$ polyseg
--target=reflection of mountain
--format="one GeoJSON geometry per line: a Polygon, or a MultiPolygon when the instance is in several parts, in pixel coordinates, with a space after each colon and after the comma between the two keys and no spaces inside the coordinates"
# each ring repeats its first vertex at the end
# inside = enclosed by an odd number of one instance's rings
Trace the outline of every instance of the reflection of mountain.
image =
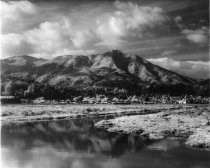
{"type": "Polygon", "coordinates": [[[159,143],[156,143],[149,146],[149,149],[143,147],[142,139],[131,135],[126,135],[110,133],[95,129],[89,124],[87,120],[82,120],[68,121],[64,120],[62,121],[56,121],[19,124],[3,125],[1,134],[2,162],[2,167],[29,168],[41,168],[45,167],[56,168],[62,168],[66,167],[77,168],[124,168],[139,167],[146,168],[150,167],[152,168],[159,167],[164,168],[169,167],[173,168],[182,167],[202,167],[206,168],[209,167],[209,162],[210,152],[206,151],[200,151],[185,147],[180,143],[169,141],[164,140],[159,143]]]}
{"type": "Polygon", "coordinates": [[[158,91],[164,90],[168,92],[173,89],[177,91],[177,87],[181,90],[188,92],[194,87],[200,88],[198,80],[178,74],[160,67],[149,62],[139,56],[135,55],[122,53],[122,51],[114,50],[100,54],[88,56],[74,56],[70,55],[57,57],[53,59],[45,60],[47,59],[40,59],[29,56],[19,56],[1,60],[1,75],[3,79],[7,79],[20,80],[33,78],[40,83],[47,83],[53,85],[59,85],[65,82],[68,86],[85,87],[92,86],[115,87],[122,87],[130,90],[133,86],[144,89],[150,86],[152,91],[156,92],[158,87],[158,91]]]}
{"type": "Polygon", "coordinates": [[[149,149],[154,150],[158,150],[167,151],[174,148],[182,146],[181,145],[181,138],[180,140],[174,141],[173,140],[173,138],[168,138],[164,139],[156,143],[152,144],[146,147],[149,149]],[[172,143],[171,143],[172,141],[174,142],[172,143]]]}
{"type": "Polygon", "coordinates": [[[126,135],[119,135],[98,130],[96,130],[86,121],[75,121],[69,120],[71,121],[42,122],[21,124],[13,126],[2,126],[2,144],[5,146],[12,146],[11,142],[12,143],[16,141],[13,140],[20,140],[26,145],[22,146],[27,149],[33,147],[40,147],[46,144],[49,144],[58,149],[68,150],[73,151],[81,151],[93,153],[97,152],[101,153],[115,156],[119,156],[123,154],[127,150],[132,150],[140,149],[142,145],[139,143],[144,143],[137,140],[135,137],[126,135]]]}

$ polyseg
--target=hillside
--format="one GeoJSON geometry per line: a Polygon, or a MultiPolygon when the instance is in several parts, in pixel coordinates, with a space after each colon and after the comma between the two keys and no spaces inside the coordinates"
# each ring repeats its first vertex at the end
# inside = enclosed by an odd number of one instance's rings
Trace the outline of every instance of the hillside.
{"type": "Polygon", "coordinates": [[[198,80],[175,73],[153,64],[137,55],[130,54],[126,54],[118,50],[113,50],[105,53],[87,56],[80,55],[74,56],[73,55],[59,56],[53,59],[46,59],[36,58],[29,56],[18,56],[1,60],[1,75],[2,79],[12,80],[17,81],[17,80],[32,79],[36,82],[44,84],[49,84],[53,86],[63,85],[64,83],[68,86],[75,87],[93,87],[97,86],[108,87],[116,87],[128,89],[133,87],[142,88],[150,88],[154,90],[157,88],[163,90],[166,86],[170,88],[171,87],[176,88],[176,86],[184,86],[190,88],[190,89],[200,84],[198,80]]]}
{"type": "Polygon", "coordinates": [[[4,78],[5,75],[9,77],[11,76],[16,77],[23,77],[29,74],[38,66],[43,62],[47,61],[46,60],[41,58],[37,58],[30,56],[25,55],[23,56],[16,56],[1,60],[1,74],[4,78]]]}

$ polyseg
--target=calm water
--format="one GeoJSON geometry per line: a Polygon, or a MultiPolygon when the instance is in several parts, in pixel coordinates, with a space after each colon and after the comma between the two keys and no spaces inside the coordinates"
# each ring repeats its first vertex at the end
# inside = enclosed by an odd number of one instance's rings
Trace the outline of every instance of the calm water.
{"type": "Polygon", "coordinates": [[[95,129],[91,126],[87,120],[64,120],[62,121],[56,121],[19,124],[10,124],[12,125],[2,127],[2,137],[1,141],[2,149],[2,162],[3,168],[135,168],[140,167],[151,168],[155,167],[164,168],[185,168],[189,167],[196,168],[210,168],[210,151],[199,150],[188,148],[183,145],[184,141],[185,140],[169,138],[152,144],[145,145],[140,138],[129,135],[120,135],[106,132],[95,129]]]}

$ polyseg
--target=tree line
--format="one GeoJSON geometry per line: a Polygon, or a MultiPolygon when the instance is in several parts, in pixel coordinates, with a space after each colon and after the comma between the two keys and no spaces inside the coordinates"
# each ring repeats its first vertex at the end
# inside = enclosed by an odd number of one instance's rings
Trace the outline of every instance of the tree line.
{"type": "Polygon", "coordinates": [[[46,99],[52,99],[56,100],[61,99],[71,99],[77,96],[88,96],[93,97],[96,95],[104,95],[108,97],[112,97],[125,98],[131,95],[136,95],[138,96],[144,94],[156,95],[161,94],[167,94],[173,96],[177,96],[186,94],[209,97],[209,88],[203,90],[199,88],[197,89],[191,86],[181,85],[183,84],[175,85],[150,85],[143,87],[133,84],[130,85],[125,83],[120,85],[113,84],[100,86],[101,85],[93,85],[71,86],[67,84],[69,83],[65,83],[57,85],[51,85],[47,83],[40,83],[34,80],[15,80],[17,81],[11,80],[2,80],[1,83],[1,95],[12,95],[21,98],[34,99],[38,97],[43,97],[46,99]]]}

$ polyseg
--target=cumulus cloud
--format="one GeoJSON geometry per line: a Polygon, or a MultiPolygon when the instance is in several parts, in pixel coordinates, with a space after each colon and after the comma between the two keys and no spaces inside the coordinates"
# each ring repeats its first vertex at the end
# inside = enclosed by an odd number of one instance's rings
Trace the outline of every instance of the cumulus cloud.
{"type": "Polygon", "coordinates": [[[185,29],[181,32],[184,34],[185,34],[187,39],[192,42],[196,43],[200,45],[208,45],[209,32],[208,27],[202,26],[204,27],[200,27],[202,28],[195,30],[185,29]]]}
{"type": "MultiPolygon", "coordinates": [[[[125,51],[129,49],[141,53],[156,50],[160,54],[163,50],[163,48],[167,48],[167,50],[174,50],[175,42],[179,43],[177,36],[172,39],[170,36],[164,43],[158,32],[161,29],[164,33],[169,23],[168,20],[180,24],[184,21],[181,15],[174,18],[174,20],[170,20],[163,9],[153,6],[146,6],[134,3],[117,1],[114,3],[107,2],[98,4],[97,8],[93,3],[89,3],[86,5],[76,5],[68,9],[61,3],[46,3],[42,2],[43,6],[34,1],[6,1],[4,2],[0,2],[2,7],[2,43],[2,56],[5,57],[24,54],[42,57],[48,57],[67,54],[89,54],[109,49],[122,49],[125,51]],[[65,12],[61,10],[65,8],[65,12]]],[[[206,45],[208,40],[207,27],[203,27],[196,30],[185,29],[182,32],[188,40],[201,45],[206,45]]],[[[170,54],[175,54],[166,52],[160,57],[166,57],[170,54]]]]}
{"type": "Polygon", "coordinates": [[[148,34],[152,34],[152,31],[147,31],[162,25],[168,18],[163,13],[162,9],[157,7],[150,7],[140,6],[136,4],[117,1],[113,4],[113,12],[101,13],[101,14],[92,18],[95,21],[91,21],[92,24],[88,24],[84,27],[85,24],[81,22],[89,23],[87,20],[71,20],[71,16],[62,16],[63,19],[60,19],[42,22],[32,28],[27,27],[27,22],[31,23],[29,19],[37,16],[41,9],[36,5],[28,1],[11,1],[7,2],[1,2],[4,9],[3,25],[8,32],[3,34],[3,42],[4,40],[2,56],[18,55],[27,54],[41,56],[53,56],[57,54],[69,54],[66,52],[75,53],[94,53],[93,47],[101,47],[116,48],[121,47],[136,39],[140,39],[148,34]],[[14,27],[19,29],[19,33],[13,30],[14,27]]]}
{"type": "Polygon", "coordinates": [[[73,50],[74,46],[79,47],[84,43],[85,38],[79,36],[79,38],[77,32],[76,34],[72,33],[72,31],[70,25],[68,24],[66,19],[64,19],[58,22],[47,22],[41,23],[39,27],[29,30],[25,31],[21,34],[11,34],[1,35],[2,41],[2,55],[5,57],[13,55],[19,55],[28,54],[33,56],[44,57],[63,55],[72,54],[91,54],[95,52],[94,50],[86,49],[74,49],[73,50]]]}
{"type": "Polygon", "coordinates": [[[2,54],[4,57],[11,54],[11,53],[16,54],[28,54],[32,55],[33,53],[37,54],[41,53],[45,55],[52,55],[56,52],[60,52],[71,46],[71,42],[69,39],[69,29],[63,21],[59,22],[45,22],[43,23],[37,28],[25,31],[21,34],[10,34],[2,35],[2,42],[3,40],[2,49],[2,54]]]}
{"type": "Polygon", "coordinates": [[[77,30],[73,33],[71,33],[71,39],[73,43],[76,48],[80,48],[88,46],[89,41],[90,42],[94,43],[92,42],[95,41],[95,36],[94,32],[90,29],[83,29],[81,30],[77,30]]]}
{"type": "Polygon", "coordinates": [[[1,35],[0,34],[1,44],[1,49],[2,49],[1,53],[2,57],[5,57],[19,55],[29,54],[33,50],[31,45],[26,42],[24,36],[23,36],[19,34],[9,33],[11,34],[1,35]]]}
{"type": "Polygon", "coordinates": [[[72,44],[71,45],[70,34],[70,30],[68,26],[63,22],[62,21],[60,22],[45,22],[41,24],[40,24],[39,28],[35,28],[31,30],[24,32],[24,38],[28,43],[32,45],[35,51],[39,53],[45,52],[49,54],[52,54],[57,51],[60,50],[67,48],[69,48],[72,44]]]}
{"type": "Polygon", "coordinates": [[[153,63],[169,70],[171,70],[181,74],[184,75],[191,77],[200,78],[207,79],[205,78],[210,78],[210,61],[206,62],[202,61],[178,61],[171,59],[170,59],[166,57],[162,57],[164,58],[152,59],[146,59],[149,61],[153,63]]]}
{"type": "Polygon", "coordinates": [[[30,23],[30,19],[36,14],[37,14],[37,10],[36,6],[32,3],[28,1],[10,1],[6,2],[0,1],[1,10],[2,16],[1,14],[2,30],[4,32],[15,31],[15,29],[23,29],[26,24],[30,23]]]}
{"type": "MultiPolygon", "coordinates": [[[[142,36],[146,34],[145,32],[149,29],[157,28],[158,26],[160,27],[167,19],[167,18],[163,13],[162,9],[157,7],[149,7],[141,6],[129,2],[127,3],[116,1],[114,4],[116,11],[112,13],[108,13],[103,16],[97,19],[97,27],[96,32],[101,40],[100,45],[117,46],[126,42],[125,37],[128,41],[130,37],[131,38],[142,38],[142,36]]],[[[152,31],[148,33],[152,34],[152,31]]]]}
{"type": "Polygon", "coordinates": [[[29,14],[35,14],[36,12],[36,8],[31,2],[27,1],[11,1],[5,2],[1,1],[0,3],[2,8],[1,9],[4,14],[2,17],[4,18],[2,19],[11,19],[15,20],[16,18],[22,16],[20,15],[29,14]],[[15,17],[14,15],[15,13],[15,17]]]}

